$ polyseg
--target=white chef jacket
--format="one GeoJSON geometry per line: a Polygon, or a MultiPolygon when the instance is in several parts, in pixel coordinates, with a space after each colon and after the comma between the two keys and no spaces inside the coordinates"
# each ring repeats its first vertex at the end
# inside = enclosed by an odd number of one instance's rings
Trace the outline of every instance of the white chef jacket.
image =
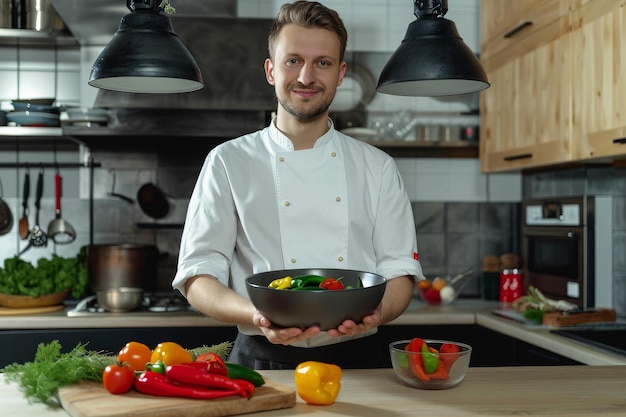
{"type": "MultiPolygon", "coordinates": [[[[211,150],[203,165],[189,203],[173,287],[184,293],[185,280],[200,274],[210,274],[246,298],[245,278],[253,274],[272,270],[314,268],[334,268],[360,270],[377,273],[389,279],[405,275],[423,277],[417,254],[415,227],[410,202],[394,160],[379,149],[338,132],[329,119],[330,130],[318,139],[312,149],[294,151],[292,142],[276,128],[273,122],[265,129],[222,143],[211,150]]],[[[331,338],[323,332],[300,346],[317,346],[339,342],[347,338],[331,338]]],[[[239,326],[241,332],[247,334],[262,334],[257,327],[239,326]]]]}

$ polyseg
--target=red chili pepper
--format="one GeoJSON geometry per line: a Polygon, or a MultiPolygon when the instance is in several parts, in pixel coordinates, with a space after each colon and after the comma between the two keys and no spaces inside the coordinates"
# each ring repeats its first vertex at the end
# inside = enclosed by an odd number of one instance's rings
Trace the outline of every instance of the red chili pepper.
{"type": "Polygon", "coordinates": [[[237,380],[234,380],[222,375],[214,374],[187,364],[172,365],[167,367],[166,374],[167,379],[183,384],[201,386],[206,388],[210,388],[226,390],[233,390],[243,397],[248,397],[254,390],[254,385],[250,383],[250,385],[241,383],[237,380]]]}
{"type": "Polygon", "coordinates": [[[179,397],[202,399],[210,399],[227,397],[239,394],[239,389],[233,389],[228,390],[222,389],[210,389],[197,386],[182,385],[169,380],[164,375],[154,372],[144,372],[137,377],[134,382],[134,386],[136,390],[142,393],[156,396],[179,397]]]}
{"type": "Polygon", "coordinates": [[[320,283],[319,287],[322,288],[329,290],[341,290],[345,289],[345,287],[341,281],[341,278],[337,279],[333,278],[326,278],[325,280],[320,283]]]}

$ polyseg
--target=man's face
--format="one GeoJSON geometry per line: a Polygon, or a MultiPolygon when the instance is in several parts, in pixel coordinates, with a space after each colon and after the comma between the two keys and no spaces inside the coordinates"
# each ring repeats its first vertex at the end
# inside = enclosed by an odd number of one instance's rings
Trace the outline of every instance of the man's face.
{"type": "Polygon", "coordinates": [[[265,67],[267,81],[274,86],[279,104],[290,114],[301,121],[310,120],[325,115],[336,93],[336,89],[342,82],[346,67],[345,62],[340,62],[340,43],[335,33],[325,29],[310,29],[288,23],[280,32],[275,47],[273,59],[266,60],[265,67]]]}

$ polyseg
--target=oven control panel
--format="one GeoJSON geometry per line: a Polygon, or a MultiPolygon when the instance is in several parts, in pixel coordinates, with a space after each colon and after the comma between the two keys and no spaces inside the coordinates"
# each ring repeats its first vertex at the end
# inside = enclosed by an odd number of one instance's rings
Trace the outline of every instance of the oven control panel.
{"type": "Polygon", "coordinates": [[[525,215],[526,225],[531,226],[581,226],[581,206],[578,204],[543,204],[545,205],[538,204],[536,205],[527,205],[525,215]]]}

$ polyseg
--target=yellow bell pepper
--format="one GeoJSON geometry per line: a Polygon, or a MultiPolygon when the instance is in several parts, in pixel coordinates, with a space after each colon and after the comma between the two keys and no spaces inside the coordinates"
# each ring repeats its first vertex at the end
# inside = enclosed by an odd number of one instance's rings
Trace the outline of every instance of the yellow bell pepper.
{"type": "Polygon", "coordinates": [[[290,276],[286,276],[286,277],[273,280],[268,286],[269,288],[278,289],[280,290],[287,289],[291,287],[292,277],[290,276]]]}
{"type": "Polygon", "coordinates": [[[341,386],[342,369],[337,365],[313,361],[306,361],[299,364],[295,370],[295,383],[298,394],[307,404],[318,405],[328,405],[333,404],[340,390],[341,386]]]}
{"type": "Polygon", "coordinates": [[[190,352],[185,349],[180,345],[174,342],[163,342],[158,344],[156,348],[153,351],[151,357],[151,362],[155,363],[159,361],[163,362],[166,366],[170,365],[193,362],[193,358],[190,352]]]}

